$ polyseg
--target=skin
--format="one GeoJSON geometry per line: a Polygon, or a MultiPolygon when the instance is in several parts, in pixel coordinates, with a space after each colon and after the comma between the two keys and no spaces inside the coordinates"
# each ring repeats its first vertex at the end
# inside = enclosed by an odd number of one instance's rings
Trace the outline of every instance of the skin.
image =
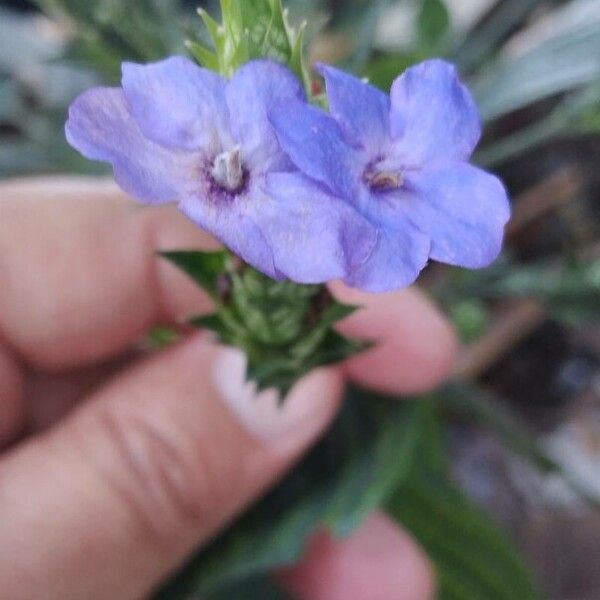
{"type": "MultiPolygon", "coordinates": [[[[19,600],[42,596],[49,600],[142,598],[286,472],[326,428],[339,408],[344,383],[350,380],[385,391],[403,393],[422,392],[440,383],[451,367],[456,345],[453,330],[416,288],[372,297],[336,284],[331,288],[339,298],[365,306],[340,326],[346,334],[378,339],[376,348],[337,367],[315,371],[292,391],[290,405],[311,407],[309,418],[299,418],[282,434],[277,420],[259,435],[249,429],[217,392],[212,368],[222,351],[205,335],[196,333],[163,352],[143,353],[138,340],[152,325],[178,322],[186,316],[211,309],[206,296],[171,266],[155,258],[156,249],[215,248],[215,243],[171,207],[145,210],[133,206],[113,185],[102,180],[66,179],[15,180],[0,184],[0,513],[0,588],[4,597],[19,600]]],[[[426,600],[434,596],[434,575],[429,561],[413,539],[384,514],[374,514],[348,540],[333,540],[324,530],[315,534],[300,565],[275,574],[298,600],[335,600],[348,597],[376,600],[426,600]]]]}

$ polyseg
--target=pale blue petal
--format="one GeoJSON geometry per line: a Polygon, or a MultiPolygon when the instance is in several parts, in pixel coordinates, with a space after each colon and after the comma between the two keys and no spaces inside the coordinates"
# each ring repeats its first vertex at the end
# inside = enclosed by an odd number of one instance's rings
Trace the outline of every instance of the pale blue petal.
{"type": "Polygon", "coordinates": [[[408,69],[393,84],[391,92],[391,114],[392,132],[395,139],[395,151],[404,161],[407,166],[418,166],[430,162],[437,162],[447,160],[467,160],[478,142],[481,132],[480,120],[477,108],[469,91],[460,81],[454,66],[442,60],[436,59],[426,61],[408,69]]]}
{"type": "Polygon", "coordinates": [[[406,185],[407,193],[403,203],[403,211],[417,227],[431,238],[431,257],[438,261],[470,268],[486,267],[496,259],[501,249],[505,225],[510,217],[510,207],[506,192],[501,182],[491,174],[465,163],[459,163],[436,169],[432,168],[414,172],[407,176],[406,185]]]}
{"type": "Polygon", "coordinates": [[[400,289],[412,284],[426,265],[428,260],[430,245],[428,237],[422,233],[408,221],[394,229],[379,226],[377,243],[367,262],[353,271],[345,280],[348,285],[368,292],[379,293],[400,289]]]}
{"type": "Polygon", "coordinates": [[[330,113],[337,120],[347,137],[356,144],[360,144],[372,154],[376,155],[384,150],[390,139],[390,101],[388,95],[377,88],[345,72],[327,65],[318,65],[317,69],[325,80],[330,113]]]}
{"type": "Polygon", "coordinates": [[[269,115],[282,148],[301,171],[311,178],[325,185],[332,194],[345,198],[351,197],[360,181],[364,164],[364,158],[358,150],[348,145],[337,122],[328,113],[302,102],[294,101],[284,101],[274,106],[269,115]]]}
{"type": "Polygon", "coordinates": [[[187,58],[176,56],[162,61],[145,65],[130,63],[124,63],[122,67],[123,76],[122,81],[123,89],[133,115],[147,137],[165,146],[178,149],[193,150],[203,149],[212,152],[219,151],[225,141],[229,139],[229,117],[225,100],[225,79],[211,71],[200,67],[187,58]]]}
{"type": "Polygon", "coordinates": [[[328,194],[318,185],[298,173],[277,173],[268,176],[265,190],[268,196],[255,205],[259,212],[255,217],[272,247],[277,270],[298,283],[319,283],[344,277],[367,260],[373,250],[377,237],[375,228],[347,203],[328,194]]]}
{"type": "Polygon", "coordinates": [[[171,151],[145,138],[129,111],[121,88],[96,88],[86,91],[76,99],[69,109],[69,116],[66,126],[66,136],[71,145],[88,158],[111,163],[114,169],[115,179],[125,191],[140,200],[149,203],[161,203],[177,200],[185,186],[192,176],[195,158],[192,154],[171,151]]]}
{"type": "Polygon", "coordinates": [[[281,149],[276,136],[268,119],[268,110],[276,103],[285,100],[295,100],[302,101],[306,98],[303,89],[298,79],[291,71],[280,64],[270,60],[257,60],[246,64],[238,70],[226,88],[226,99],[231,117],[231,129],[234,140],[241,145],[243,155],[247,160],[251,169],[258,174],[269,170],[289,168],[289,161],[281,149]]]}
{"type": "Polygon", "coordinates": [[[198,195],[190,195],[183,199],[179,206],[180,210],[195,223],[218,239],[228,248],[239,257],[263,273],[275,279],[281,279],[282,275],[275,268],[272,250],[267,240],[252,215],[253,209],[253,198],[248,195],[241,195],[229,200],[214,198],[208,198],[198,195]]]}

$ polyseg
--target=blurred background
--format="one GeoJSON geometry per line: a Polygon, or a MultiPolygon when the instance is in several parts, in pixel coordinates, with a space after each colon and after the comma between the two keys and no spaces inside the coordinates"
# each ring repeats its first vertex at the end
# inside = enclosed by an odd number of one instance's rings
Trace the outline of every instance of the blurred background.
{"type": "MultiPolygon", "coordinates": [[[[474,161],[502,176],[513,199],[514,216],[508,228],[506,249],[500,263],[484,271],[466,272],[435,265],[428,268],[421,281],[453,319],[465,344],[453,382],[441,392],[453,473],[463,490],[515,537],[547,598],[560,600],[600,600],[600,356],[600,0],[287,0],[292,25],[307,20],[308,57],[345,66],[385,89],[406,66],[431,56],[443,56],[455,62],[476,96],[485,125],[485,135],[474,161]]],[[[103,173],[102,165],[81,159],[64,141],[63,128],[68,105],[80,91],[98,83],[118,83],[121,60],[148,61],[184,51],[184,39],[208,42],[194,9],[200,4],[218,15],[217,2],[162,0],[40,0],[34,1],[0,0],[0,178],[47,173],[103,173]]]]}

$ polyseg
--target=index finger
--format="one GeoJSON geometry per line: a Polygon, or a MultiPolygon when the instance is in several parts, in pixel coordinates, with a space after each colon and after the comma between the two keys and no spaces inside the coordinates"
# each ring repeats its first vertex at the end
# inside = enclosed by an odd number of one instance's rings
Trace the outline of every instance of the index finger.
{"type": "Polygon", "coordinates": [[[139,209],[113,184],[103,179],[75,178],[22,180],[0,184],[0,330],[9,345],[29,363],[44,370],[58,370],[76,367],[107,358],[126,349],[154,324],[209,309],[208,299],[191,281],[154,255],[159,248],[215,248],[215,242],[171,207],[150,210],[139,209]]]}

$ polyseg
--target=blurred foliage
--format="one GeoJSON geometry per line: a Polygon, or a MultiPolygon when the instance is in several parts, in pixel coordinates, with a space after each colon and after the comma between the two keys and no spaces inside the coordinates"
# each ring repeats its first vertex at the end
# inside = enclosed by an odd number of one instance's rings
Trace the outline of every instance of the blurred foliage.
{"type": "Polygon", "coordinates": [[[62,42],[51,31],[43,30],[43,23],[0,9],[0,176],[51,171],[95,171],[98,167],[81,158],[67,146],[64,136],[64,124],[67,107],[77,93],[100,81],[91,70],[79,68],[59,60],[64,49],[62,42]]]}
{"type": "Polygon", "coordinates": [[[476,80],[474,91],[484,120],[489,121],[554,95],[598,83],[600,79],[600,11],[595,18],[586,18],[553,35],[547,40],[521,55],[513,58],[502,58],[486,68],[476,80]]]}
{"type": "Polygon", "coordinates": [[[466,343],[471,343],[483,336],[491,320],[487,306],[480,298],[466,296],[455,297],[454,302],[446,302],[448,313],[458,332],[462,341],[466,343]]]}
{"type": "MultiPolygon", "coordinates": [[[[276,583],[272,577],[263,574],[255,576],[239,582],[227,584],[215,592],[203,597],[203,600],[230,600],[234,599],[247,600],[295,600],[276,583]]],[[[168,600],[172,600],[169,595],[168,600]]]]}
{"type": "Polygon", "coordinates": [[[584,260],[569,259],[560,264],[545,261],[533,264],[520,265],[508,260],[502,261],[483,271],[455,270],[452,275],[436,293],[438,298],[453,314],[457,313],[459,318],[457,322],[465,325],[461,329],[468,337],[470,329],[475,332],[481,331],[476,325],[486,317],[480,314],[484,300],[512,299],[517,298],[534,298],[542,303],[551,317],[569,326],[600,323],[600,258],[584,260]]]}
{"type": "Polygon", "coordinates": [[[486,515],[474,506],[450,479],[439,409],[444,404],[445,396],[442,392],[436,400],[422,401],[422,434],[408,473],[385,503],[388,513],[400,521],[421,543],[437,567],[438,581],[438,599],[443,600],[532,600],[538,597],[529,573],[523,564],[516,549],[486,515]]]}
{"type": "Polygon", "coordinates": [[[98,0],[91,2],[79,0],[36,0],[37,4],[50,15],[64,22],[68,27],[75,43],[70,48],[67,56],[93,66],[100,71],[112,82],[117,83],[120,78],[120,65],[123,60],[146,62],[159,59],[169,55],[184,52],[184,41],[186,36],[183,25],[184,21],[180,2],[176,0],[137,0],[133,2],[125,2],[121,0],[98,0]]]}
{"type": "Polygon", "coordinates": [[[446,6],[442,0],[424,0],[419,11],[416,24],[417,36],[420,44],[427,54],[435,54],[442,46],[442,44],[449,31],[450,23],[450,15],[446,6]]]}

